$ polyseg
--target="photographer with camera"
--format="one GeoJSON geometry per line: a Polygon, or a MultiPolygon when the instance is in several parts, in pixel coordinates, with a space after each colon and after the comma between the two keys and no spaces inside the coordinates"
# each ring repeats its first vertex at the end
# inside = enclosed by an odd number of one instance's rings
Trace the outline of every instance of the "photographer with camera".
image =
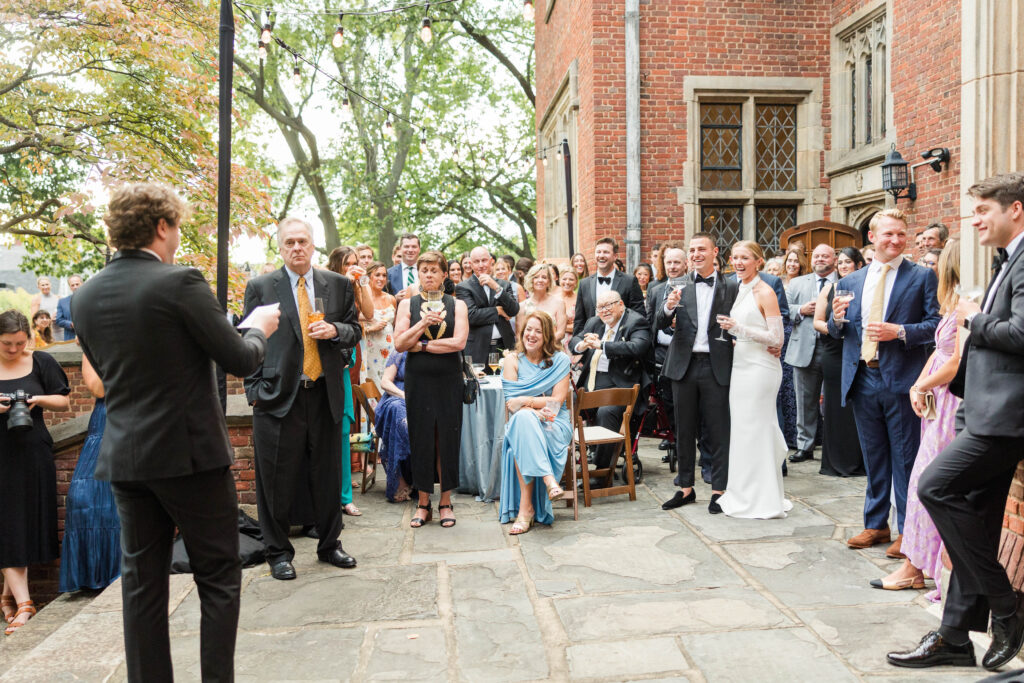
{"type": "Polygon", "coordinates": [[[58,557],[56,470],[52,450],[52,440],[43,420],[43,410],[64,411],[69,408],[69,389],[67,377],[57,361],[46,352],[27,350],[31,330],[28,319],[21,313],[13,309],[0,313],[0,498],[4,506],[0,519],[0,567],[4,580],[0,603],[4,619],[9,623],[4,633],[8,636],[37,612],[28,589],[28,566],[47,563],[58,557]]]}

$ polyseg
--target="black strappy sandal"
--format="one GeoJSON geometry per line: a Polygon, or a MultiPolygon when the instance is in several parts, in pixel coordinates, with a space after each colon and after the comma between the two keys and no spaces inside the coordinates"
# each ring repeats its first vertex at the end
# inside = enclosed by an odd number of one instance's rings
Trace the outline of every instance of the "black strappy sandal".
{"type": "Polygon", "coordinates": [[[423,509],[427,510],[427,514],[425,518],[413,517],[410,522],[410,526],[413,528],[419,528],[432,520],[432,508],[430,504],[425,505],[417,505],[417,509],[423,509]]]}
{"type": "MultiPolygon", "coordinates": [[[[457,520],[453,517],[451,518],[441,519],[440,524],[441,528],[450,528],[455,526],[457,520]]],[[[452,504],[447,505],[438,505],[439,515],[441,509],[450,509],[453,513],[454,509],[452,504]]]]}

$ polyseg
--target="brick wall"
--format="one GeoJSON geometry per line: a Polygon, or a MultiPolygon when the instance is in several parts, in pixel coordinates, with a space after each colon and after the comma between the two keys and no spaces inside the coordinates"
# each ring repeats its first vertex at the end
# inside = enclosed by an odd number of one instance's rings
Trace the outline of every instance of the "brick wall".
{"type": "Polygon", "coordinates": [[[1024,460],[1018,466],[1011,486],[1005,508],[1002,535],[999,554],[1000,562],[1007,567],[1007,572],[1014,587],[1019,591],[1024,591],[1024,460]]]}

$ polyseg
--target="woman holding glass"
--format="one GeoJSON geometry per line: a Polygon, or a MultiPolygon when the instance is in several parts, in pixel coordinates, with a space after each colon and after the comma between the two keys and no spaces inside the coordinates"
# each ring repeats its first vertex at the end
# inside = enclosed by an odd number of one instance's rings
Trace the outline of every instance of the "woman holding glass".
{"type": "Polygon", "coordinates": [[[535,311],[526,315],[515,353],[506,358],[503,368],[503,387],[510,416],[506,426],[502,460],[502,485],[500,497],[500,522],[504,524],[514,519],[509,535],[519,535],[529,531],[534,522],[545,524],[553,523],[552,502],[561,498],[565,493],[557,482],[564,468],[571,436],[568,411],[564,405],[570,386],[570,364],[568,356],[560,350],[555,339],[555,322],[545,311],[535,311]],[[544,489],[537,485],[539,479],[544,485],[544,489]]]}
{"type": "Polygon", "coordinates": [[[0,498],[3,502],[3,513],[0,517],[0,568],[4,581],[0,604],[4,618],[8,623],[4,633],[9,635],[22,626],[37,612],[29,592],[28,566],[48,563],[58,557],[57,494],[56,471],[52,449],[52,440],[43,419],[43,410],[64,411],[69,409],[69,388],[66,375],[55,359],[45,352],[27,350],[31,331],[28,318],[14,309],[0,313],[0,392],[11,394],[21,390],[27,394],[28,416],[20,416],[18,408],[11,399],[0,399],[0,498]],[[19,428],[10,422],[20,417],[26,419],[19,428]]]}
{"type": "Polygon", "coordinates": [[[458,486],[463,391],[462,356],[469,330],[467,306],[443,291],[448,265],[443,255],[435,251],[426,251],[419,256],[417,263],[421,292],[400,302],[395,325],[395,351],[409,352],[406,363],[405,386],[406,402],[417,407],[408,416],[412,486],[418,491],[418,505],[410,524],[417,529],[432,519],[431,497],[435,482],[440,482],[441,494],[438,508],[442,527],[449,528],[456,523],[450,492],[458,486]]]}
{"type": "Polygon", "coordinates": [[[366,269],[373,306],[373,317],[368,319],[360,315],[360,320],[364,333],[363,337],[366,348],[364,363],[366,370],[366,377],[377,385],[378,389],[382,389],[381,377],[389,357],[393,351],[393,326],[396,309],[396,298],[384,291],[388,281],[387,270],[383,263],[375,261],[368,265],[366,269]]]}
{"type": "Polygon", "coordinates": [[[537,264],[532,267],[525,277],[524,286],[531,296],[521,305],[521,313],[517,316],[520,320],[517,326],[520,336],[525,323],[524,314],[528,314],[534,311],[543,311],[553,318],[555,326],[555,343],[561,345],[566,329],[565,303],[555,293],[555,285],[553,267],[547,264],[537,264]]]}
{"type": "MultiPolygon", "coordinates": [[[[818,343],[822,347],[821,361],[823,377],[823,421],[821,474],[840,477],[865,476],[865,469],[853,412],[852,405],[843,406],[841,385],[842,373],[842,341],[831,337],[828,332],[826,315],[831,311],[835,290],[832,283],[826,282],[820,292],[816,303],[813,326],[819,334],[818,343]]],[[[860,251],[852,247],[845,247],[838,253],[836,262],[838,278],[842,278],[866,265],[860,251]]]]}

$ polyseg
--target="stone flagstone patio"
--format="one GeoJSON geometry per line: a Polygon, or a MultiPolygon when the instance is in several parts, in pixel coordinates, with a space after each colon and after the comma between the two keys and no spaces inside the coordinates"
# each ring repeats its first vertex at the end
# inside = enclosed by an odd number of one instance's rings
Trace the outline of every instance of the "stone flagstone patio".
{"type": "MultiPolygon", "coordinates": [[[[817,476],[818,461],[791,466],[786,488],[795,508],[785,520],[745,521],[707,514],[708,487],[698,485],[698,504],[668,513],[659,505],[675,491],[653,442],[644,441],[640,450],[647,475],[634,503],[624,496],[598,500],[574,522],[569,509],[556,507],[556,524],[513,538],[497,523],[495,506],[456,496],[457,527],[443,530],[436,521],[415,532],[408,525],[412,507],[386,503],[381,486],[355,498],[365,515],[347,519],[342,543],[359,561],[357,569],[345,571],[315,562],[315,541],[295,538],[297,581],[275,582],[266,565],[245,570],[236,663],[238,681],[567,681],[898,681],[973,682],[985,676],[983,669],[900,670],[885,664],[886,651],[910,646],[938,624],[936,610],[916,591],[887,592],[871,589],[866,583],[897,566],[884,557],[884,548],[850,551],[842,541],[859,530],[863,481],[817,476]]],[[[120,590],[116,584],[84,606],[82,597],[62,598],[0,646],[0,681],[121,681],[125,678],[120,627],[120,590]]],[[[176,680],[199,681],[198,599],[190,576],[174,576],[170,608],[176,680]]],[[[979,660],[986,642],[979,637],[976,650],[979,660]]]]}

